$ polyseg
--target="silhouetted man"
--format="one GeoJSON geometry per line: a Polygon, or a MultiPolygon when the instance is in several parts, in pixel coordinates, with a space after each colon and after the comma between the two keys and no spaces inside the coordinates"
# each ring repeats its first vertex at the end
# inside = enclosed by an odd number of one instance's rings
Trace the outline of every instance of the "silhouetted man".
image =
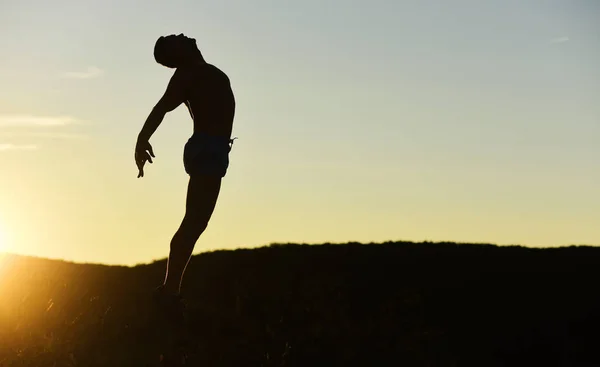
{"type": "Polygon", "coordinates": [[[139,134],[135,150],[135,160],[139,171],[138,178],[144,176],[144,166],[146,162],[152,163],[155,156],[149,140],[162,121],[166,113],[174,110],[182,103],[186,105],[193,121],[194,131],[184,148],[183,160],[185,169],[189,176],[185,215],[170,244],[170,251],[164,284],[157,289],[157,294],[168,298],[172,296],[178,299],[184,271],[191,257],[195,244],[207,226],[216,204],[223,178],[229,165],[229,153],[233,142],[231,136],[235,110],[235,100],[228,76],[216,67],[206,62],[196,44],[196,40],[180,34],[158,38],[154,50],[154,58],[160,65],[176,69],[164,94],[152,110],[139,134]]]}

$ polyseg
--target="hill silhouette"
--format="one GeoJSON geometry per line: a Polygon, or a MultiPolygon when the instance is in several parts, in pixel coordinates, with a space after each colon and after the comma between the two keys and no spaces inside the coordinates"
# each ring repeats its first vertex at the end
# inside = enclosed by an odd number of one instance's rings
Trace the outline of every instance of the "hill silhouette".
{"type": "MultiPolygon", "coordinates": [[[[259,248],[208,252],[193,257],[183,287],[188,304],[191,353],[188,365],[204,366],[599,366],[600,360],[597,355],[600,299],[596,283],[600,275],[600,248],[581,246],[542,249],[478,244],[388,242],[380,244],[355,243],[314,245],[276,244],[259,248]]],[[[81,264],[12,255],[0,262],[0,366],[154,366],[167,337],[149,306],[151,290],[163,280],[165,260],[133,267],[81,264]]]]}

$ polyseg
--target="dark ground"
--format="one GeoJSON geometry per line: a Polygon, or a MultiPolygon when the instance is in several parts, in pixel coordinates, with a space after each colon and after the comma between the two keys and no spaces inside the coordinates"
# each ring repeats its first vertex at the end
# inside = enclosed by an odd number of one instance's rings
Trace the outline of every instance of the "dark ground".
{"type": "MultiPolygon", "coordinates": [[[[597,290],[600,277],[600,247],[569,247],[549,249],[444,243],[387,243],[383,244],[305,245],[276,245],[255,249],[204,253],[193,258],[183,287],[188,302],[190,339],[188,366],[376,366],[600,366],[600,295],[597,290]]],[[[0,267],[0,366],[154,366],[168,344],[169,330],[156,318],[149,294],[163,279],[165,261],[130,268],[80,264],[10,255],[0,267]]]]}

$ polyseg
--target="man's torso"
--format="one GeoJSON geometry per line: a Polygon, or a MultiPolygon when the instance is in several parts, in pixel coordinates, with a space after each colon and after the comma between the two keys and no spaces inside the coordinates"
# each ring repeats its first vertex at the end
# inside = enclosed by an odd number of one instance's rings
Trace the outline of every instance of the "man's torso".
{"type": "Polygon", "coordinates": [[[203,64],[190,67],[183,70],[177,70],[184,73],[186,99],[185,103],[194,122],[194,132],[231,138],[233,121],[235,112],[235,99],[228,76],[216,67],[210,64],[203,64]]]}

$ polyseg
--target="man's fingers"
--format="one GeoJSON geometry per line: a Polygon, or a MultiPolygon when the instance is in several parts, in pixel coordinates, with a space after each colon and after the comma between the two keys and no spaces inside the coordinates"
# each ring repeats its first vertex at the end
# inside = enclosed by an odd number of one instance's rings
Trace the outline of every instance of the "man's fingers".
{"type": "Polygon", "coordinates": [[[138,155],[136,158],[136,165],[138,169],[138,174],[137,178],[143,177],[144,173],[143,172],[143,168],[145,163],[145,159],[141,158],[138,155]]]}
{"type": "Polygon", "coordinates": [[[153,163],[153,158],[155,157],[152,146],[148,143],[143,152],[142,152],[136,148],[135,159],[139,172],[137,177],[140,178],[140,177],[144,177],[144,172],[143,168],[146,162],[153,163]]]}

